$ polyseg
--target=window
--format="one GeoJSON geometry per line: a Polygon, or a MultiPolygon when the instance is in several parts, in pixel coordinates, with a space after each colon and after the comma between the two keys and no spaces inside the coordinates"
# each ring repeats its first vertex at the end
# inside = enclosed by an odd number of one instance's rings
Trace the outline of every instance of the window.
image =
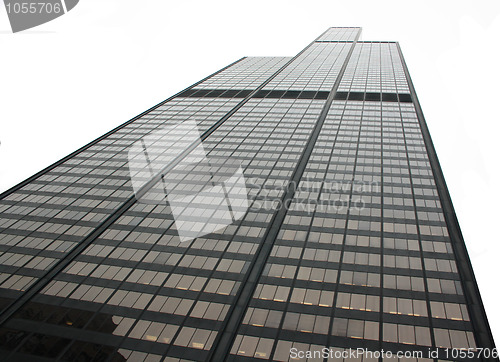
{"type": "Polygon", "coordinates": [[[431,346],[430,332],[428,327],[424,327],[408,325],[395,324],[387,323],[383,323],[383,340],[387,342],[399,343],[406,344],[413,344],[427,346],[431,346]]]}
{"type": "Polygon", "coordinates": [[[462,304],[452,303],[447,303],[431,301],[430,303],[432,315],[433,318],[438,318],[469,321],[469,317],[466,305],[462,304]]]}
{"type": "Polygon", "coordinates": [[[376,296],[368,295],[357,294],[345,293],[339,293],[337,299],[337,308],[370,311],[379,312],[379,301],[380,297],[376,296]]]}
{"type": "Polygon", "coordinates": [[[330,320],[330,318],[325,316],[305,314],[303,313],[296,313],[288,312],[285,316],[282,329],[285,329],[298,331],[306,333],[327,334],[330,320]]]}
{"type": "Polygon", "coordinates": [[[384,297],[384,313],[397,314],[416,316],[427,316],[427,306],[426,301],[422,300],[388,297],[384,297]]]}
{"type": "Polygon", "coordinates": [[[282,312],[278,311],[256,308],[248,308],[244,318],[243,323],[259,327],[278,328],[281,320],[282,312]]]}
{"type": "Polygon", "coordinates": [[[264,284],[259,284],[256,289],[254,296],[255,298],[267,300],[272,300],[278,302],[283,302],[287,301],[288,296],[290,288],[289,287],[272,285],[264,284]]]}
{"type": "Polygon", "coordinates": [[[360,320],[339,318],[335,318],[333,323],[332,330],[332,335],[361,339],[365,339],[376,340],[379,338],[379,326],[378,322],[360,320]]]}
{"type": "Polygon", "coordinates": [[[269,359],[274,340],[271,339],[255,337],[251,336],[237,335],[231,351],[231,353],[252,358],[265,359],[269,359]]]}
{"type": "Polygon", "coordinates": [[[330,291],[311,289],[298,288],[294,288],[292,294],[290,302],[295,303],[309,305],[315,305],[325,307],[331,307],[333,302],[334,296],[334,292],[330,291]]]}
{"type": "Polygon", "coordinates": [[[179,333],[174,343],[176,345],[198,349],[209,350],[211,347],[217,333],[217,332],[204,329],[187,327],[183,327],[179,333]]]}

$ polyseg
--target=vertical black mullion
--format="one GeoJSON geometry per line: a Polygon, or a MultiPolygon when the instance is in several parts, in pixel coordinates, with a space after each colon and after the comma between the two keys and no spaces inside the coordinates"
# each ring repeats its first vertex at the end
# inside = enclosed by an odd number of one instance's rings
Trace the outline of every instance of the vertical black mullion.
{"type": "MultiPolygon", "coordinates": [[[[477,345],[482,348],[495,349],[495,344],[488,321],[470,259],[468,255],[465,243],[444,177],[420,104],[406,64],[399,43],[396,44],[417,116],[433,175],[449,233],[449,237],[453,248],[464,295],[472,324],[477,345]]],[[[480,360],[491,361],[499,360],[494,358],[483,358],[480,360]]]]}
{"type": "MultiPolygon", "coordinates": [[[[380,223],[380,266],[380,284],[379,323],[379,349],[382,350],[383,337],[384,309],[384,276],[385,272],[384,265],[384,247],[384,205],[384,133],[383,106],[382,97],[383,89],[382,66],[382,46],[379,44],[380,62],[380,135],[381,133],[380,142],[380,215],[381,216],[380,223]]],[[[383,358],[379,357],[379,362],[383,362],[383,358]]]]}
{"type": "MultiPolygon", "coordinates": [[[[280,333],[282,330],[283,325],[289,305],[290,301],[296,282],[299,271],[300,266],[302,265],[303,257],[307,243],[311,230],[317,210],[317,204],[316,207],[312,213],[311,221],[307,231],[305,240],[302,245],[302,249],[301,254],[298,260],[298,264],[295,272],[293,277],[289,295],[288,296],[283,313],[283,315],[278,328],[277,337],[274,341],[270,356],[273,356],[278,344],[279,340],[280,333]]],[[[341,119],[337,128],[337,132],[333,141],[332,147],[332,151],[330,153],[328,165],[333,155],[333,151],[338,135],[341,125],[342,119],[341,119]]],[[[317,200],[321,199],[321,195],[323,188],[324,182],[322,182],[319,191],[317,200]]],[[[334,299],[332,302],[332,308],[335,308],[334,299]]],[[[325,171],[325,178],[328,171],[328,167],[325,171]]],[[[328,335],[324,337],[328,340],[328,335]]]]}
{"type": "Polygon", "coordinates": [[[406,134],[404,126],[404,122],[402,114],[401,109],[398,102],[399,109],[401,121],[401,128],[403,133],[403,137],[405,148],[405,152],[409,174],[411,192],[417,232],[417,236],[419,244],[419,251],[422,270],[424,282],[424,289],[426,301],[430,333],[432,348],[436,348],[432,318],[429,295],[427,279],[427,275],[425,267],[424,258],[422,247],[422,240],[420,232],[420,227],[417,210],[417,205],[415,197],[413,181],[411,167],[406,139],[406,134]]]}
{"type": "MultiPolygon", "coordinates": [[[[401,109],[398,102],[399,115],[405,150],[406,164],[408,168],[411,192],[412,192],[412,200],[415,218],[415,223],[417,231],[417,237],[419,245],[419,249],[420,259],[422,267],[423,278],[424,284],[424,290],[427,309],[428,317],[429,329],[431,341],[431,347],[435,349],[435,341],[433,332],[430,306],[426,274],[422,248],[421,239],[418,220],[417,209],[414,192],[413,185],[411,168],[408,151],[406,140],[406,136],[401,109]]],[[[394,65],[396,60],[392,58],[392,55],[389,50],[389,54],[391,57],[391,64],[394,65]]],[[[394,70],[394,66],[392,66],[394,76],[396,80],[396,78],[394,70]]]]}
{"type": "MultiPolygon", "coordinates": [[[[328,342],[327,346],[328,348],[332,347],[334,338],[332,335],[333,326],[335,322],[336,314],[336,306],[338,298],[339,289],[344,256],[345,248],[350,212],[351,202],[353,194],[353,186],[356,170],[357,159],[359,147],[359,143],[362,125],[362,117],[364,109],[364,101],[361,101],[361,114],[360,118],[357,143],[356,152],[354,157],[353,170],[351,181],[351,187],[349,192],[348,205],[347,211],[345,217],[345,226],[342,240],[336,284],[334,292],[334,298],[333,305],[330,317],[330,321],[328,333],[328,342]]],[[[353,81],[356,79],[356,72],[358,65],[363,53],[361,49],[357,64],[354,70],[353,81]]],[[[349,100],[346,98],[341,121],[343,121],[345,111],[349,106],[349,100]]],[[[348,92],[352,89],[352,81],[348,92]]],[[[329,361],[325,357],[324,362],[329,361]]],[[[367,79],[364,85],[366,89],[366,85],[367,79]]],[[[371,55],[371,48],[370,53],[371,55]]]]}
{"type": "MultiPolygon", "coordinates": [[[[356,168],[359,148],[359,144],[362,127],[362,121],[360,118],[359,128],[357,136],[357,142],[356,151],[354,156],[353,171],[351,181],[350,179],[351,185],[349,194],[347,211],[345,221],[346,222],[341,246],[341,252],[339,262],[339,266],[337,276],[337,280],[334,293],[334,304],[331,313],[331,318],[330,322],[328,338],[329,338],[328,347],[332,346],[332,342],[335,338],[332,337],[333,326],[336,316],[336,305],[338,297],[341,274],[344,265],[343,259],[345,250],[345,246],[347,235],[348,225],[350,218],[350,214],[351,204],[353,196],[353,188],[354,179],[356,172],[356,168]]],[[[364,101],[360,101],[363,105],[362,107],[364,108],[364,101]]],[[[346,108],[347,106],[347,100],[346,102],[346,108]]],[[[362,114],[364,110],[363,108],[362,114]]]]}
{"type": "MultiPolygon", "coordinates": [[[[224,329],[217,335],[210,357],[211,361],[217,362],[226,360],[229,356],[229,352],[254,291],[267,260],[269,256],[286,214],[286,210],[294,195],[296,187],[299,183],[329,110],[341,80],[360,34],[359,30],[356,39],[351,43],[351,47],[338,74],[337,78],[319,116],[315,126],[312,131],[294,171],[290,179],[290,181],[281,200],[282,207],[275,212],[267,229],[257,252],[258,257],[255,258],[255,263],[250,267],[245,279],[244,284],[235,304],[230,311],[224,329]]],[[[306,48],[293,59],[295,59],[307,49],[306,48]]]]}

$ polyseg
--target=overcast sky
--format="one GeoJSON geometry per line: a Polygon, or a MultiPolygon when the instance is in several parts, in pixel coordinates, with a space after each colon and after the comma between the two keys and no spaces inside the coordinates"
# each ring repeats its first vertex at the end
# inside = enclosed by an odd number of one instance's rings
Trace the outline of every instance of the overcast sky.
{"type": "Polygon", "coordinates": [[[499,142],[500,30],[500,1],[422,1],[414,2],[392,1],[239,1],[82,0],[71,12],[51,22],[25,32],[12,35],[5,10],[0,9],[0,193],[115,127],[220,68],[244,56],[293,56],[329,26],[363,26],[362,40],[391,40],[400,42],[440,160],[469,252],[494,336],[500,342],[500,316],[498,283],[500,246],[499,219],[499,142]]]}

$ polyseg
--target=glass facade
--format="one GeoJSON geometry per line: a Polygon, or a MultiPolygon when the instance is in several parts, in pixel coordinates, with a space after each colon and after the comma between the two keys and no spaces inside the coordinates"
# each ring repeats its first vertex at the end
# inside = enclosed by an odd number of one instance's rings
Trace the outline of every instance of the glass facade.
{"type": "MultiPolygon", "coordinates": [[[[355,357],[341,355],[348,350],[414,352],[414,356],[395,360],[420,361],[464,360],[449,351],[495,347],[437,159],[408,73],[397,42],[359,42],[361,28],[330,28],[294,57],[245,57],[172,97],[1,195],[0,204],[0,358],[10,361],[50,360],[67,361],[243,361],[255,359],[281,361],[375,361],[390,359],[368,353],[355,357]],[[178,156],[164,159],[162,153],[145,153],[149,166],[160,160],[166,165],[138,187],[131,180],[130,151],[138,141],[150,140],[158,149],[164,127],[195,121],[200,140],[178,156]],[[227,216],[219,214],[218,192],[223,189],[235,170],[229,164],[235,161],[244,176],[246,199],[239,209],[230,203],[227,216]],[[204,234],[201,219],[217,225],[204,234]],[[194,232],[187,242],[182,238],[182,228],[194,232]],[[201,149],[206,160],[193,167],[201,149]],[[179,202],[164,199],[163,194],[177,195],[179,202]]],[[[472,360],[498,360],[489,358],[475,356],[472,360]]]]}

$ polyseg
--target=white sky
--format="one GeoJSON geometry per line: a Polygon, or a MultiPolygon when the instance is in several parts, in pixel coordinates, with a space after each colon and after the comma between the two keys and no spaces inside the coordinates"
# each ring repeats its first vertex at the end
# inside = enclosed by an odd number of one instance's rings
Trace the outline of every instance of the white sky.
{"type": "Polygon", "coordinates": [[[500,310],[497,306],[500,239],[497,227],[500,221],[499,172],[498,110],[500,77],[500,1],[422,1],[414,2],[392,1],[263,1],[241,2],[234,1],[83,0],[65,16],[31,30],[16,34],[11,33],[5,10],[0,8],[0,193],[115,127],[220,68],[244,56],[293,56],[329,26],[363,26],[362,40],[392,40],[400,42],[438,154],[466,242],[494,336],[500,342],[500,310]]]}

